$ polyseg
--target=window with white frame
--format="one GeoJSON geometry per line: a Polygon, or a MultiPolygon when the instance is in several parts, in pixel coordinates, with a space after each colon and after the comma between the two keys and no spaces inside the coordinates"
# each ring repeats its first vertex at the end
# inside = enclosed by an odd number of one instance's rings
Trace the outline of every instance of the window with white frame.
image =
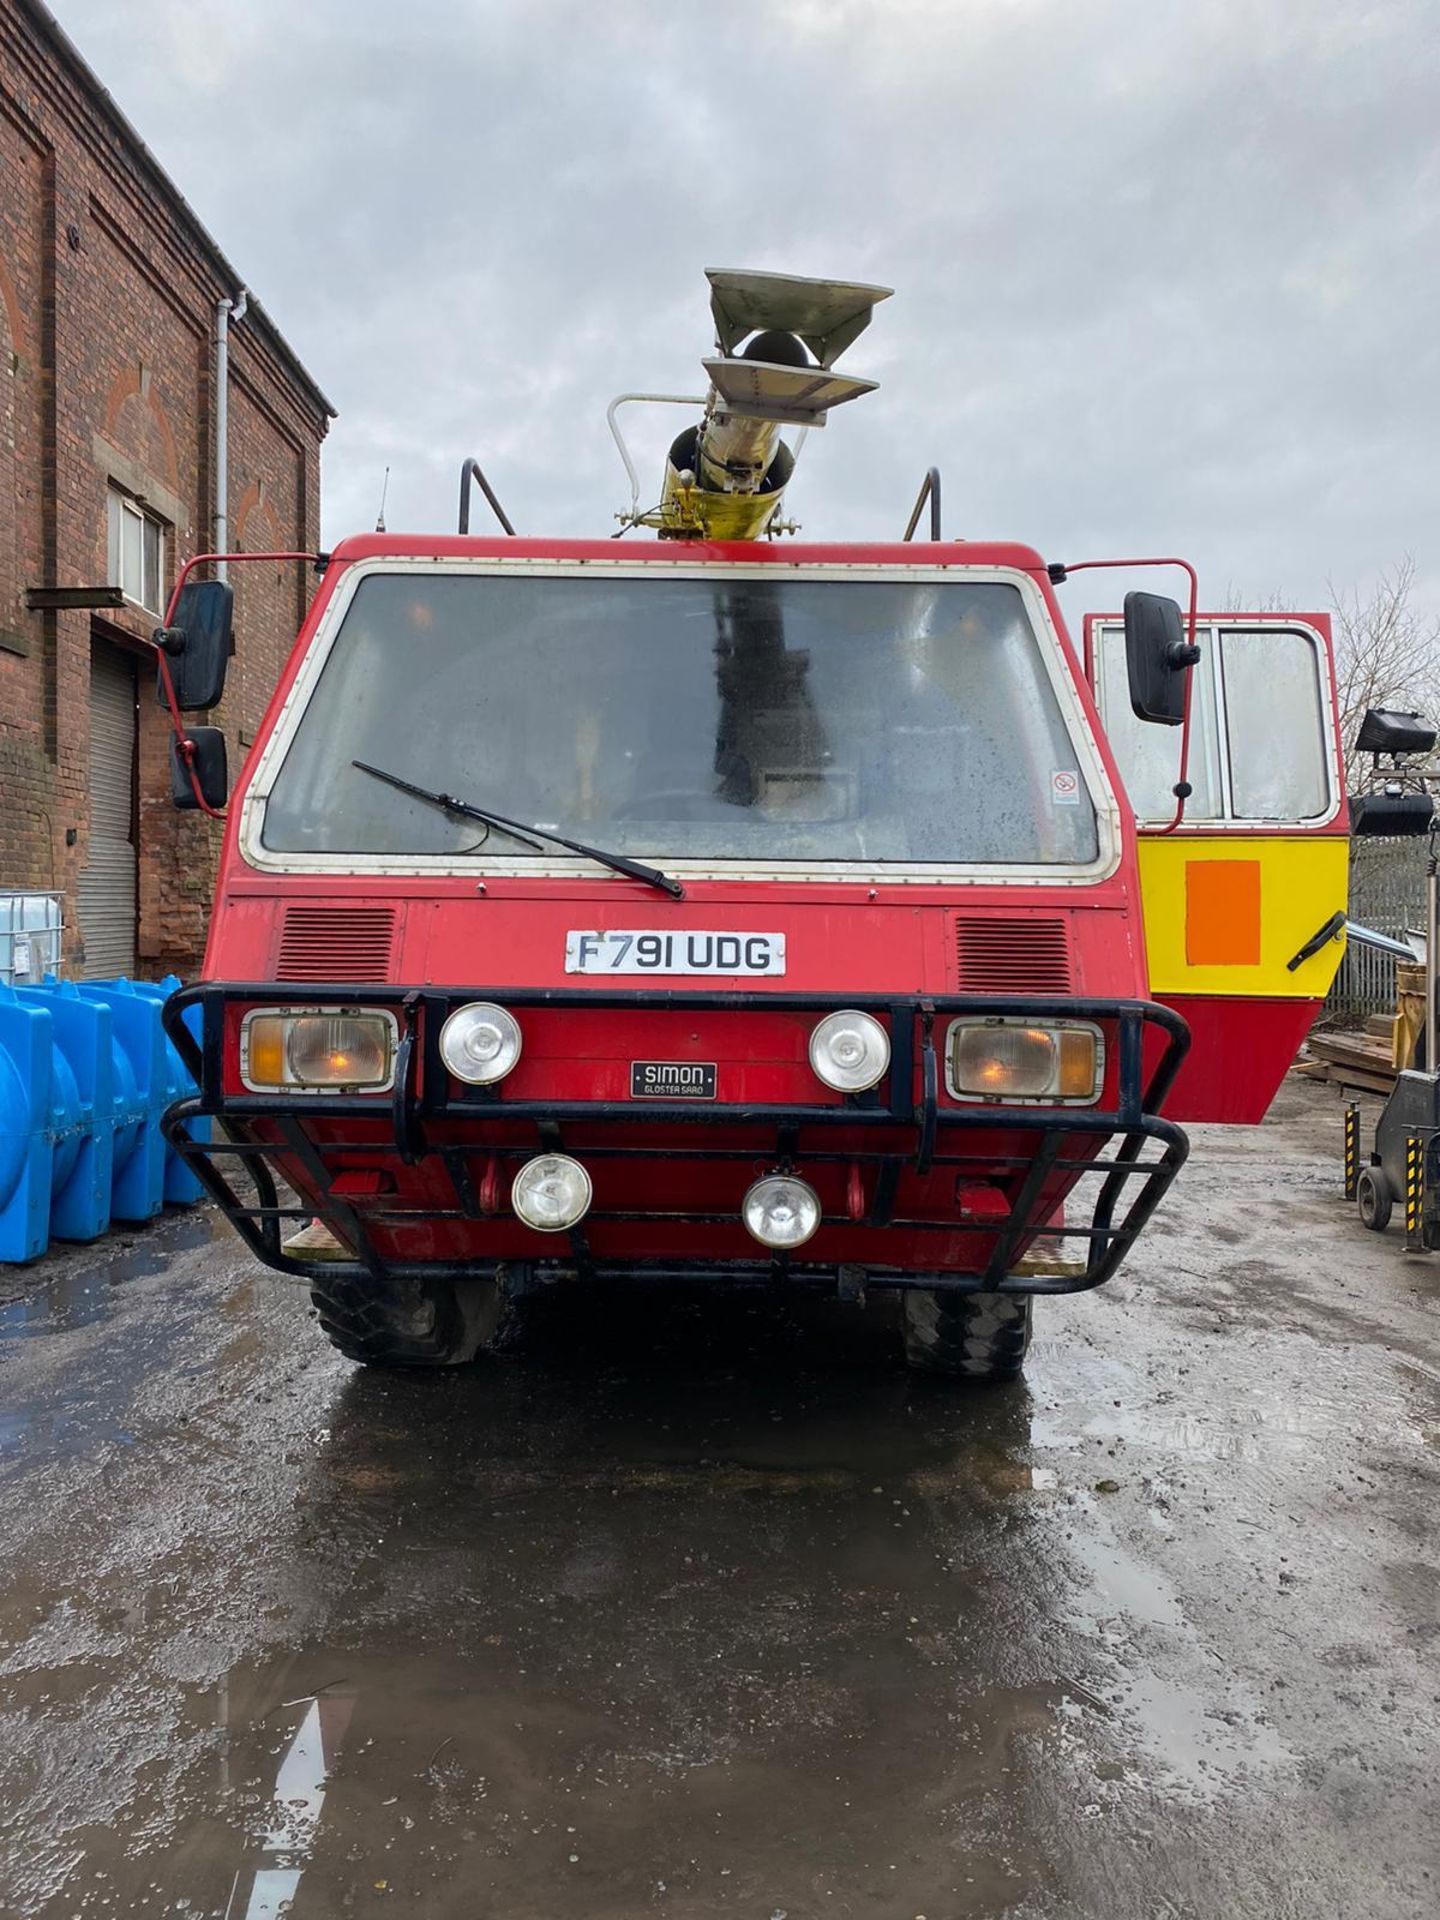
{"type": "MultiPolygon", "coordinates": [[[[1195,634],[1202,653],[1191,695],[1191,742],[1187,775],[1193,790],[1184,810],[1187,822],[1310,823],[1326,816],[1334,805],[1333,745],[1325,695],[1327,664],[1318,636],[1303,624],[1260,623],[1238,616],[1232,621],[1202,621],[1195,634]]],[[[1140,722],[1130,707],[1123,627],[1099,622],[1093,633],[1098,669],[1096,692],[1102,718],[1138,819],[1143,823],[1169,821],[1175,809],[1173,786],[1178,778],[1181,729],[1140,722]]]]}
{"type": "Polygon", "coordinates": [[[108,490],[108,582],[121,588],[127,599],[158,616],[164,607],[167,525],[138,501],[113,486],[108,490]]]}

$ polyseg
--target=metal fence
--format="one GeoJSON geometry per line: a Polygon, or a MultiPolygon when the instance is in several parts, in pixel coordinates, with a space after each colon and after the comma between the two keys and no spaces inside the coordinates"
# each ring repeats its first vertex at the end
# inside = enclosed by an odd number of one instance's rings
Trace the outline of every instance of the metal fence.
{"type": "MultiPolygon", "coordinates": [[[[1425,839],[1352,839],[1349,910],[1350,918],[1379,932],[1401,937],[1407,927],[1419,928],[1424,926],[1426,845],[1425,839]]],[[[1324,1008],[1327,1013],[1352,1019],[1395,1010],[1395,958],[1351,940],[1324,1008]]]]}

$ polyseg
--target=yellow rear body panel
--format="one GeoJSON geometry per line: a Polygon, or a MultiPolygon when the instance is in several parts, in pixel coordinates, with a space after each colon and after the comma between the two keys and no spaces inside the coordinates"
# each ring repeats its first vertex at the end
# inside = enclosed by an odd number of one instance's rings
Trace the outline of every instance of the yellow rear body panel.
{"type": "Polygon", "coordinates": [[[1335,913],[1347,910],[1349,839],[1337,834],[1180,833],[1142,836],[1137,844],[1151,993],[1158,994],[1322,999],[1328,991],[1343,956],[1343,937],[1332,941],[1291,973],[1286,964],[1335,913]]]}

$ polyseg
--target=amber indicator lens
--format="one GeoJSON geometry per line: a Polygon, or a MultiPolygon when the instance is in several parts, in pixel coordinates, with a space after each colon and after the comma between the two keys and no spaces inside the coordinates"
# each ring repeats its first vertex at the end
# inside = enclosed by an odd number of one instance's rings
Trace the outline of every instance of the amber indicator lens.
{"type": "Polygon", "coordinates": [[[257,1015],[251,1017],[247,1027],[248,1055],[245,1077],[249,1085],[279,1087],[285,1084],[285,1020],[279,1015],[257,1015]]]}
{"type": "Polygon", "coordinates": [[[1059,1055],[1059,1073],[1057,1090],[1062,1097],[1089,1100],[1099,1093],[1097,1065],[1097,1035],[1087,1028],[1063,1029],[1058,1035],[1059,1055]]]}

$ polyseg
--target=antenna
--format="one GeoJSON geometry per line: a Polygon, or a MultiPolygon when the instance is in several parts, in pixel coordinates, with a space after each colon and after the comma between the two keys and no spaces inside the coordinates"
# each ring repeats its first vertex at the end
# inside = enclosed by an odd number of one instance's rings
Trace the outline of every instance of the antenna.
{"type": "Polygon", "coordinates": [[[384,470],[381,501],[375,529],[376,533],[383,533],[387,530],[385,522],[385,507],[388,494],[388,485],[390,470],[388,463],[384,470]]]}

